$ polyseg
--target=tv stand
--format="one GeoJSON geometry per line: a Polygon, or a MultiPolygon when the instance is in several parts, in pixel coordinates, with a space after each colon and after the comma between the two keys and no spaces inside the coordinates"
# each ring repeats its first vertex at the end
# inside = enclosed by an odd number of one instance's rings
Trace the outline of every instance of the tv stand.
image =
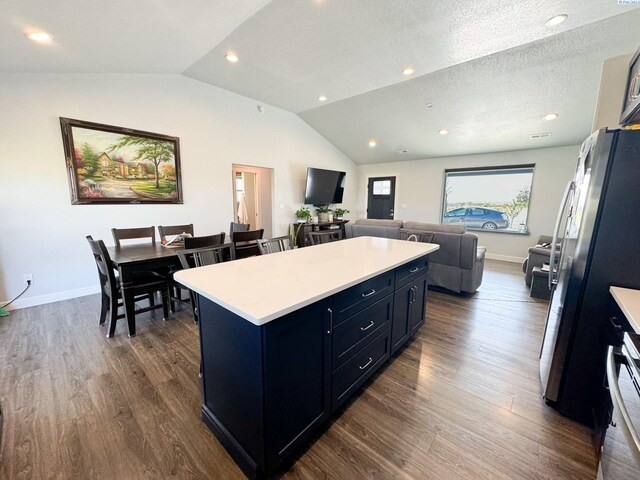
{"type": "Polygon", "coordinates": [[[311,246],[311,241],[309,237],[309,232],[314,232],[338,229],[342,231],[342,238],[346,238],[345,225],[349,220],[338,220],[331,222],[307,223],[302,224],[296,223],[293,224],[294,231],[297,231],[296,240],[296,245],[299,247],[311,246]]]}

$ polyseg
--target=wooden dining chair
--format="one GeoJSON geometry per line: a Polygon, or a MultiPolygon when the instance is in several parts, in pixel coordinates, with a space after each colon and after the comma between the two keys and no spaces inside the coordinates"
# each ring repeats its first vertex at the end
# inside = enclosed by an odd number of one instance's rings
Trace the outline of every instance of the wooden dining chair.
{"type": "Polygon", "coordinates": [[[233,232],[231,239],[235,247],[235,254],[237,259],[246,258],[252,256],[260,255],[260,250],[258,249],[257,240],[262,239],[264,233],[264,229],[258,229],[260,230],[255,230],[243,232],[233,232]]]}
{"type": "MultiPolygon", "coordinates": [[[[235,260],[235,249],[233,243],[182,250],[177,251],[179,259],[183,269],[193,268],[220,263],[227,261],[235,260]]],[[[189,289],[195,324],[198,320],[198,314],[195,293],[189,289]]],[[[187,289],[184,285],[180,287],[187,289]]]]}
{"type": "MultiPolygon", "coordinates": [[[[194,229],[193,224],[186,224],[182,225],[161,225],[157,227],[160,240],[163,245],[170,241],[169,237],[187,234],[193,237],[194,233],[194,229]]],[[[190,302],[189,296],[188,298],[184,299],[181,293],[182,288],[178,283],[173,281],[173,273],[179,269],[175,268],[172,268],[167,271],[160,271],[158,272],[166,276],[169,283],[169,295],[171,312],[175,314],[175,308],[176,302],[190,302]]],[[[183,248],[191,248],[186,246],[186,240],[183,248]]]]}
{"type": "Polygon", "coordinates": [[[188,224],[184,225],[178,225],[166,226],[162,225],[157,227],[160,239],[163,244],[167,242],[167,236],[176,236],[185,233],[194,236],[194,231],[193,224],[188,224]]]}
{"type": "Polygon", "coordinates": [[[312,245],[316,245],[342,240],[342,231],[339,229],[332,230],[327,230],[315,232],[309,232],[309,237],[312,245]]]}
{"type": "Polygon", "coordinates": [[[284,251],[291,249],[291,240],[289,236],[282,236],[269,239],[261,239],[257,240],[257,244],[261,255],[269,254],[284,251]]]}
{"type": "Polygon", "coordinates": [[[234,232],[244,232],[249,231],[250,227],[250,224],[239,223],[231,222],[230,225],[229,237],[231,237],[232,236],[234,232]]]}
{"type": "Polygon", "coordinates": [[[184,245],[185,249],[190,249],[197,248],[220,245],[224,244],[225,236],[226,236],[225,232],[220,232],[219,234],[186,238],[184,245]]]}
{"type": "Polygon", "coordinates": [[[121,240],[140,239],[145,238],[149,238],[152,244],[155,245],[156,242],[155,237],[155,229],[154,225],[149,227],[131,228],[126,229],[120,228],[113,228],[111,229],[113,237],[116,247],[121,247],[121,240]]]}
{"type": "MultiPolygon", "coordinates": [[[[90,246],[98,271],[101,290],[101,311],[99,324],[104,325],[109,314],[109,322],[107,334],[108,339],[114,336],[117,320],[125,317],[124,313],[118,315],[118,308],[123,306],[120,281],[116,278],[109,254],[102,240],[95,240],[90,236],[86,236],[87,240],[90,246]]],[[[161,306],[155,305],[152,299],[155,292],[160,292],[162,299],[163,321],[169,316],[169,307],[167,285],[165,277],[151,271],[133,273],[133,286],[135,301],[146,300],[150,303],[149,307],[136,309],[135,314],[151,311],[161,306]]],[[[135,318],[129,318],[129,336],[135,335],[135,318]]]]}

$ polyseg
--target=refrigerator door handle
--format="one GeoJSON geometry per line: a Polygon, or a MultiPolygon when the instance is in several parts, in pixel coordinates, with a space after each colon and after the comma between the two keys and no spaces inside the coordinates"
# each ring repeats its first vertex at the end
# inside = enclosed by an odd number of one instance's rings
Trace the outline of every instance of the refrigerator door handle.
{"type": "Polygon", "coordinates": [[[558,235],[562,219],[562,215],[564,211],[564,208],[569,198],[571,192],[575,186],[573,179],[567,183],[560,206],[555,224],[551,248],[549,264],[549,271],[548,284],[550,291],[556,282],[554,277],[556,254],[556,246],[558,239],[558,235]]]}
{"type": "Polygon", "coordinates": [[[611,399],[615,409],[619,411],[634,444],[636,449],[640,451],[640,436],[634,427],[633,422],[626,407],[619,387],[613,350],[614,346],[609,346],[607,354],[607,360],[606,371],[611,399]]]}

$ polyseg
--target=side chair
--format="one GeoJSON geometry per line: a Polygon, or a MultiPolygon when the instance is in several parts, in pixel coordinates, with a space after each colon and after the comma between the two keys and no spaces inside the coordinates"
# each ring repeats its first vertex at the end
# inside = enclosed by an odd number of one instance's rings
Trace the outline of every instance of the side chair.
{"type": "Polygon", "coordinates": [[[218,234],[186,238],[184,244],[185,249],[188,249],[204,247],[220,245],[224,244],[225,236],[226,236],[225,232],[221,232],[218,234]]]}
{"type": "Polygon", "coordinates": [[[264,233],[264,229],[258,229],[260,230],[255,230],[243,232],[233,232],[231,239],[235,247],[236,258],[240,259],[258,255],[260,254],[257,243],[257,240],[262,239],[264,233]]]}
{"type": "Polygon", "coordinates": [[[249,231],[250,227],[250,224],[238,223],[234,222],[230,222],[229,238],[230,237],[232,236],[234,232],[244,232],[249,231]]]}
{"type": "Polygon", "coordinates": [[[291,238],[288,236],[282,236],[269,239],[261,239],[257,240],[258,248],[261,254],[261,255],[270,254],[283,251],[290,250],[291,248],[291,238]]]}
{"type": "MultiPolygon", "coordinates": [[[[236,257],[233,243],[229,243],[220,245],[182,250],[177,251],[183,269],[193,268],[235,260],[236,257]]],[[[189,289],[195,324],[198,322],[198,312],[195,293],[189,289]]],[[[181,288],[188,288],[182,285],[181,288]]]]}
{"type": "Polygon", "coordinates": [[[152,244],[155,245],[156,241],[155,236],[155,229],[154,225],[149,227],[131,228],[126,229],[120,228],[113,228],[111,229],[113,237],[116,247],[121,247],[121,240],[138,239],[145,238],[149,238],[152,244]]]}
{"type": "Polygon", "coordinates": [[[194,234],[194,229],[193,224],[188,224],[184,225],[176,225],[166,226],[162,225],[157,227],[160,240],[164,244],[167,240],[166,236],[176,236],[185,233],[190,234],[192,237],[194,234]]]}
{"type": "Polygon", "coordinates": [[[333,230],[327,230],[316,232],[309,232],[309,237],[312,245],[316,245],[342,240],[342,231],[338,229],[333,230]]]}
{"type": "MultiPolygon", "coordinates": [[[[98,271],[101,290],[101,311],[99,324],[104,325],[108,315],[109,321],[107,337],[110,338],[114,336],[117,320],[125,317],[124,313],[118,315],[118,308],[123,306],[119,279],[115,275],[110,256],[102,240],[95,240],[90,236],[86,236],[87,240],[91,249],[98,271]]],[[[160,292],[162,298],[163,320],[166,320],[169,315],[169,307],[167,285],[166,278],[152,271],[134,273],[134,291],[135,301],[149,300],[151,306],[143,308],[136,309],[134,315],[160,308],[160,305],[154,305],[152,299],[155,292],[160,292]]],[[[129,336],[135,336],[135,318],[128,319],[129,336]]]]}

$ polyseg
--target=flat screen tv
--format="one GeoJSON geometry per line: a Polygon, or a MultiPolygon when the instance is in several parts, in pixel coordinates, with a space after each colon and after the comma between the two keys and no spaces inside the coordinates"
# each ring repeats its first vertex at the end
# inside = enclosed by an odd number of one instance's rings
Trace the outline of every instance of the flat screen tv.
{"type": "Polygon", "coordinates": [[[346,173],[338,171],[328,170],[309,167],[307,173],[304,204],[322,205],[342,203],[343,199],[344,185],[346,173]]]}

